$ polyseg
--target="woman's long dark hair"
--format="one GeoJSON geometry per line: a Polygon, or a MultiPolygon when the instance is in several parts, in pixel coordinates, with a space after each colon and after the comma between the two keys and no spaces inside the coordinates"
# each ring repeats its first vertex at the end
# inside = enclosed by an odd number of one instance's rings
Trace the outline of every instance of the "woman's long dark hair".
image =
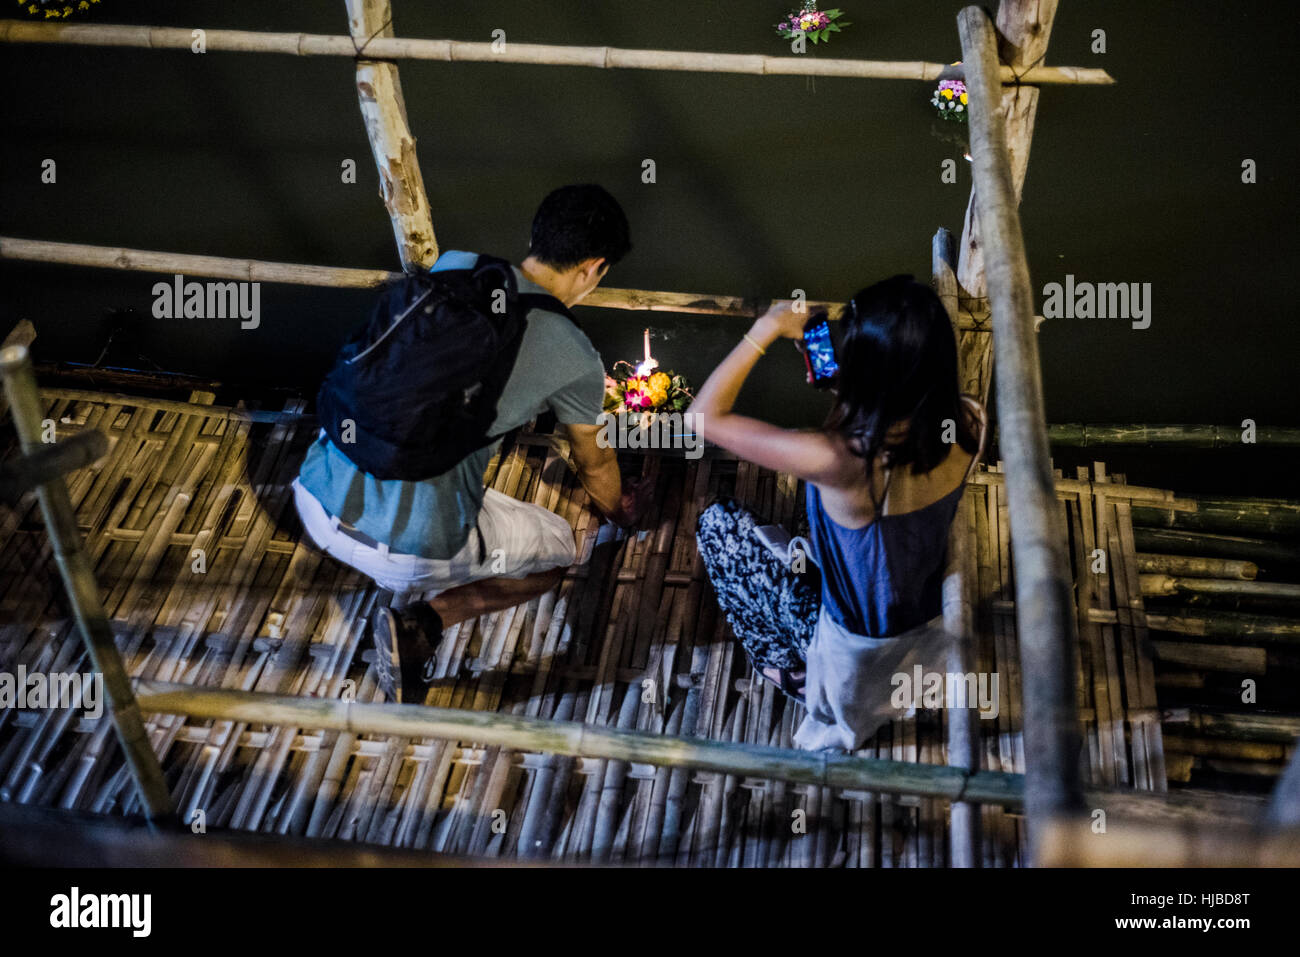
{"type": "Polygon", "coordinates": [[[979,441],[959,392],[956,339],[947,312],[935,292],[909,275],[897,275],[861,290],[847,303],[837,353],[839,368],[836,400],[825,427],[844,436],[851,450],[865,460],[868,481],[874,499],[873,465],[881,452],[886,450],[890,467],[911,466],[913,474],[924,474],[944,461],[952,443],[943,441],[945,430],[967,453],[977,453],[979,441]],[[910,419],[910,425],[904,438],[885,445],[891,425],[910,419]]]}

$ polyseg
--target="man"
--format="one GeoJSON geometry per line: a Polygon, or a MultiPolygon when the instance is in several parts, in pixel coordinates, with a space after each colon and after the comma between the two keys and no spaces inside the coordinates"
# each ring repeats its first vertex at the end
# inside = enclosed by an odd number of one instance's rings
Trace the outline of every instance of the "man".
{"type": "MultiPolygon", "coordinates": [[[[295,504],[308,534],[324,552],[362,572],[396,596],[393,608],[380,608],[373,626],[378,681],[390,700],[422,703],[432,672],[432,656],[444,626],[525,602],[553,587],[576,558],[573,534],[563,517],[484,487],[482,475],[500,440],[471,453],[449,471],[423,481],[380,480],[358,468],[323,432],[308,452],[294,485],[295,504]]],[[[624,492],[614,451],[597,444],[604,394],[604,365],[588,338],[569,318],[546,309],[531,308],[514,367],[500,395],[492,428],[484,435],[501,435],[549,409],[567,432],[578,476],[596,510],[623,527],[635,523],[646,488],[624,492]]],[[[529,256],[514,270],[519,292],[549,294],[569,308],[586,297],[630,248],[628,222],[618,202],[599,185],[575,185],[557,189],[543,200],[533,220],[529,256]]],[[[431,271],[474,267],[478,254],[448,250],[440,256],[431,271]]]]}

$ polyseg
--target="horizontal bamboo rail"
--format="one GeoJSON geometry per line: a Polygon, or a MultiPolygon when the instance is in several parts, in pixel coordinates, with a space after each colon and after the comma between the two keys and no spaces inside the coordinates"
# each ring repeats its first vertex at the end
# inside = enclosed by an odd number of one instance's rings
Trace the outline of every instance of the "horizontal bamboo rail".
{"type": "MultiPolygon", "coordinates": [[[[1048,425],[1049,443],[1063,447],[1120,446],[1132,445],[1201,448],[1241,447],[1243,430],[1239,427],[1204,424],[1105,424],[1060,423],[1048,425]]],[[[1253,445],[1295,447],[1300,446],[1300,428],[1265,426],[1256,426],[1253,445]]]]}
{"type": "Polygon", "coordinates": [[[1195,637],[1254,639],[1261,643],[1285,643],[1294,644],[1300,642],[1300,622],[1292,618],[1274,617],[1229,611],[1182,608],[1168,614],[1147,611],[1147,622],[1150,629],[1195,637]]]}
{"type": "MultiPolygon", "coordinates": [[[[861,757],[845,753],[811,752],[698,738],[685,738],[581,723],[458,709],[282,695],[138,679],[135,691],[141,710],[203,720],[230,721],[419,739],[431,738],[520,751],[641,763],[658,767],[683,768],[838,789],[921,796],[1019,808],[1023,805],[1024,775],[991,771],[965,772],[961,768],[861,757]]],[[[1089,806],[1105,808],[1109,815],[1126,819],[1195,821],[1245,820],[1265,804],[1255,798],[1189,789],[1176,795],[1124,790],[1090,790],[1085,794],[1089,806]]]]}
{"type": "Polygon", "coordinates": [[[244,409],[240,407],[209,405],[178,400],[144,397],[131,394],[55,387],[43,387],[38,390],[42,397],[105,404],[117,404],[133,408],[141,408],[187,415],[199,415],[216,419],[242,420],[265,424],[271,424],[303,418],[302,413],[244,409]]]}
{"type": "MultiPolygon", "coordinates": [[[[0,258],[25,261],[248,281],[363,289],[374,288],[403,274],[384,270],[319,266],[35,240],[0,236],[0,258]]],[[[775,300],[688,293],[597,287],[580,305],[600,308],[753,318],[767,309],[775,300]]],[[[988,329],[988,318],[963,309],[958,318],[960,329],[988,329]]],[[[807,302],[809,310],[826,309],[832,319],[839,319],[845,303],[816,300],[807,302]]]]}
{"type": "Polygon", "coordinates": [[[34,240],[0,236],[0,259],[8,259],[122,270],[191,275],[234,280],[350,288],[373,288],[398,277],[402,274],[384,270],[318,266],[91,245],[34,240]]]}
{"type": "Polygon", "coordinates": [[[1135,525],[1134,534],[1136,545],[1141,550],[1155,552],[1173,552],[1186,555],[1211,555],[1246,560],[1258,563],[1275,562],[1300,564],[1300,545],[1286,542],[1219,534],[1195,532],[1178,529],[1154,528],[1135,525]]]}
{"type": "Polygon", "coordinates": [[[1177,576],[1162,574],[1141,574],[1140,579],[1141,594],[1148,597],[1164,597],[1186,595],[1215,595],[1252,598],[1263,598],[1300,601],[1300,584],[1283,582],[1265,582],[1177,576]]]}
{"type": "Polygon", "coordinates": [[[1253,580],[1258,576],[1258,566],[1253,562],[1241,560],[1173,555],[1138,553],[1136,557],[1137,570],[1141,573],[1206,578],[1253,580]]]}
{"type": "Polygon", "coordinates": [[[229,720],[365,734],[472,741],[478,745],[561,755],[646,763],[659,767],[690,768],[826,787],[857,788],[875,792],[922,795],[1015,807],[1020,803],[1019,775],[998,772],[968,773],[959,768],[791,750],[702,739],[687,739],[566,721],[554,721],[503,714],[434,707],[353,702],[337,699],[296,697],[139,680],[135,692],[143,710],[202,719],[229,720]]]}
{"type": "MultiPolygon", "coordinates": [[[[1300,621],[1293,618],[1283,618],[1228,611],[1179,608],[1168,614],[1150,610],[1145,613],[1149,629],[1193,637],[1253,639],[1260,643],[1296,644],[1300,637],[1300,621]]],[[[1114,625],[1120,622],[1120,613],[1113,609],[1088,608],[1084,613],[1089,624],[1114,625]]],[[[1012,601],[997,599],[990,602],[990,610],[997,614],[1014,614],[1016,604],[1012,601]]]]}
{"type": "MultiPolygon", "coordinates": [[[[1193,499],[1179,497],[1170,490],[1111,483],[1097,483],[1085,480],[1056,477],[1053,484],[1059,496],[1091,495],[1099,488],[1103,490],[1108,498],[1122,500],[1153,507],[1162,512],[1171,511],[1175,512],[1194,511],[1197,507],[1193,499]]],[[[1007,479],[1006,472],[981,472],[973,473],[970,479],[972,483],[1005,487],[1007,479]]]]}
{"type": "Polygon", "coordinates": [[[1295,537],[1300,534],[1300,501],[1280,499],[1212,496],[1190,496],[1184,500],[1192,507],[1175,511],[1135,504],[1133,508],[1133,523],[1137,525],[1211,532],[1243,532],[1255,534],[1295,537]]]}
{"type": "Polygon", "coordinates": [[[1300,715],[1289,714],[1192,708],[1173,708],[1162,711],[1161,722],[1176,731],[1185,731],[1209,738],[1293,745],[1300,734],[1300,715]]]}
{"type": "MultiPolygon", "coordinates": [[[[883,61],[656,50],[624,49],[612,47],[480,42],[379,36],[359,45],[351,36],[213,29],[203,30],[206,51],[274,53],[302,56],[339,56],[377,60],[415,59],[455,62],[486,62],[616,69],[648,69],[670,71],[934,81],[946,77],[962,77],[961,68],[942,63],[919,61],[883,61]]],[[[93,24],[55,24],[0,20],[0,42],[190,50],[195,42],[194,28],[93,24]]],[[[1001,83],[1103,85],[1115,82],[1104,69],[1061,66],[1037,66],[1018,74],[1008,66],[1000,70],[1001,83]]]]}

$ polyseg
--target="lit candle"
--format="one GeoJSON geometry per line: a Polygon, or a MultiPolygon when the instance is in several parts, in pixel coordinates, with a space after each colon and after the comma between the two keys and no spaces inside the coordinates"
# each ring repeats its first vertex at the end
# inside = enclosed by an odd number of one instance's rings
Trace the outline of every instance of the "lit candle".
{"type": "Polygon", "coordinates": [[[652,358],[650,350],[650,338],[649,329],[644,329],[644,353],[645,357],[642,363],[638,364],[636,371],[638,376],[646,376],[653,372],[658,366],[657,361],[652,358]]]}

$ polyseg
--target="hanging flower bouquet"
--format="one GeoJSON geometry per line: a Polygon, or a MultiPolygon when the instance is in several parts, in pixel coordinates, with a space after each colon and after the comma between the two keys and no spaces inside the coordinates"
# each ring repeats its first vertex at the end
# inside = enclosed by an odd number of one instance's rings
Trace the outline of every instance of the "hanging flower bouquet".
{"type": "Polygon", "coordinates": [[[940,117],[946,120],[954,120],[958,122],[966,122],[968,113],[967,109],[968,99],[966,88],[962,80],[950,79],[940,81],[939,85],[932,95],[931,103],[936,109],[940,117]]]}
{"type": "Polygon", "coordinates": [[[851,25],[848,21],[839,21],[843,14],[838,8],[821,11],[816,8],[816,0],[805,0],[801,8],[788,14],[782,22],[776,25],[776,31],[783,39],[792,40],[803,34],[815,44],[822,41],[828,41],[832,33],[841,31],[842,27],[851,25]]]}
{"type": "Polygon", "coordinates": [[[45,20],[54,19],[65,19],[70,17],[75,13],[83,13],[89,11],[93,5],[98,4],[101,0],[17,0],[17,4],[21,10],[30,16],[45,20]]]}
{"type": "Polygon", "coordinates": [[[622,359],[614,364],[614,374],[605,377],[606,389],[603,408],[605,412],[616,415],[640,415],[642,427],[650,427],[658,413],[683,412],[693,399],[684,376],[659,370],[657,361],[649,355],[649,330],[646,330],[646,355],[643,361],[634,365],[622,359]]]}

